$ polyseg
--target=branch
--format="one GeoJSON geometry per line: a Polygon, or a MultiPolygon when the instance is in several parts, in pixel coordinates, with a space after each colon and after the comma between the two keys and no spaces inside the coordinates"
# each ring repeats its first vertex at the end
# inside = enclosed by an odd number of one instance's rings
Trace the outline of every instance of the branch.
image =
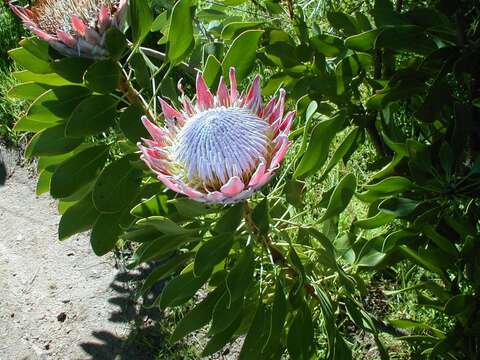
{"type": "Polygon", "coordinates": [[[293,1],[291,0],[286,0],[288,8],[289,16],[291,20],[293,20],[295,16],[294,12],[294,8],[293,1]]]}
{"type": "MultiPolygon", "coordinates": [[[[165,61],[167,57],[166,54],[156,50],[145,47],[140,47],[140,48],[144,53],[146,56],[154,58],[163,61],[165,61]]],[[[191,74],[195,77],[197,74],[199,70],[191,66],[187,63],[183,62],[181,62],[178,66],[187,73],[191,74]]]]}
{"type": "Polygon", "coordinates": [[[149,110],[147,105],[143,102],[141,97],[137,90],[133,87],[128,79],[123,76],[122,76],[119,83],[119,90],[124,94],[128,101],[132,104],[136,104],[140,105],[143,109],[145,113],[150,119],[154,119],[154,118],[149,110]]]}

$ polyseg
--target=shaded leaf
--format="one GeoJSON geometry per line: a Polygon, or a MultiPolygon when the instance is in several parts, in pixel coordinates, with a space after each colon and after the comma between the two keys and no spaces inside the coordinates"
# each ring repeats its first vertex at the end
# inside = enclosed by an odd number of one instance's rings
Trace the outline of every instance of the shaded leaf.
{"type": "Polygon", "coordinates": [[[90,241],[92,248],[97,256],[102,256],[113,250],[119,238],[119,236],[122,232],[119,222],[119,214],[101,214],[97,219],[93,225],[92,232],[91,231],[90,241]]]}
{"type": "Polygon", "coordinates": [[[94,207],[91,197],[91,193],[88,193],[82,200],[67,209],[60,220],[58,232],[59,240],[64,240],[73,235],[90,229],[98,217],[99,214],[94,207]]]}
{"type": "Polygon", "coordinates": [[[76,137],[82,136],[95,135],[105,130],[110,126],[113,125],[117,112],[118,100],[109,95],[91,95],[75,107],[71,116],[67,124],[66,133],[67,136],[76,137]]]}
{"type": "Polygon", "coordinates": [[[182,304],[192,297],[208,279],[210,277],[210,273],[206,272],[197,277],[190,271],[179,275],[167,284],[162,293],[158,303],[162,309],[169,307],[177,306],[182,304]]]}
{"type": "Polygon", "coordinates": [[[115,213],[120,211],[132,202],[135,198],[140,186],[142,171],[131,164],[136,158],[135,154],[125,156],[111,163],[103,169],[96,182],[93,191],[93,199],[96,209],[103,213],[115,213]]]}
{"type": "Polygon", "coordinates": [[[246,77],[253,66],[256,56],[257,45],[259,40],[263,33],[263,30],[248,30],[239,35],[233,42],[223,60],[223,66],[224,76],[227,80],[230,67],[236,67],[236,76],[238,81],[242,81],[246,77]]]}
{"type": "Polygon", "coordinates": [[[92,90],[104,94],[108,94],[116,90],[119,83],[121,74],[121,70],[119,66],[115,61],[111,60],[103,60],[96,62],[88,68],[86,72],[84,77],[86,85],[92,90]]]}
{"type": "Polygon", "coordinates": [[[178,0],[172,10],[170,26],[168,33],[168,48],[167,52],[168,58],[173,64],[176,64],[183,60],[190,52],[194,45],[193,26],[193,22],[190,9],[191,0],[178,0]]]}
{"type": "Polygon", "coordinates": [[[109,147],[103,145],[97,145],[86,149],[74,155],[63,162],[58,166],[53,175],[51,181],[50,193],[53,198],[64,198],[70,196],[85,185],[93,181],[103,167],[107,159],[109,147]]]}

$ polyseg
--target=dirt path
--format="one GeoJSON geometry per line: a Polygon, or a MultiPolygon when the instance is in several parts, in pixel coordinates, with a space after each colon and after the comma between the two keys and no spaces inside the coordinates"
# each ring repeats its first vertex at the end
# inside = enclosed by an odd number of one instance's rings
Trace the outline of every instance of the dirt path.
{"type": "Polygon", "coordinates": [[[57,359],[61,360],[78,359],[151,359],[148,355],[143,354],[125,339],[130,331],[128,316],[123,312],[128,296],[122,277],[114,267],[115,260],[111,257],[96,257],[91,250],[87,236],[75,236],[63,242],[57,241],[57,227],[60,218],[55,208],[55,202],[45,194],[39,197],[34,194],[35,180],[26,169],[18,166],[11,155],[6,160],[9,177],[4,187],[0,187],[0,360],[33,359],[57,359]]]}

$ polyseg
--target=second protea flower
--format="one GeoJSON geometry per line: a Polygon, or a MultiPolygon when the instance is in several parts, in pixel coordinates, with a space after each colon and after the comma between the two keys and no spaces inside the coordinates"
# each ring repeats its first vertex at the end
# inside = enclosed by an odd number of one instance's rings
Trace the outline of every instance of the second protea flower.
{"type": "Polygon", "coordinates": [[[265,106],[261,101],[260,75],[256,77],[246,93],[238,94],[234,68],[230,72],[230,90],[221,78],[216,95],[212,95],[201,75],[197,75],[196,88],[196,104],[182,93],[183,110],[178,111],[160,98],[164,119],[164,126],[159,127],[145,117],[141,119],[153,139],[143,139],[144,144],[139,144],[143,160],[164,184],[173,191],[180,193],[200,202],[229,204],[245,199],[268,182],[279,167],[290,144],[288,137],[295,113],[291,111],[284,116],[285,90],[280,90],[278,98],[272,98],[265,106]]]}
{"type": "Polygon", "coordinates": [[[109,54],[105,47],[105,40],[106,30],[113,26],[121,29],[125,16],[127,0],[38,0],[30,7],[19,7],[10,3],[10,7],[23,22],[25,26],[40,38],[48,42],[54,49],[67,56],[78,56],[98,59],[107,58],[109,54]]]}

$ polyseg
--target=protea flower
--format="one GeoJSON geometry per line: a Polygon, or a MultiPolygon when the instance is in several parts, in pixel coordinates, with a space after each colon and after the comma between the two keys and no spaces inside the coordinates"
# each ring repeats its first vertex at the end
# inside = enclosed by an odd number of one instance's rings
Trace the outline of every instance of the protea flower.
{"type": "Polygon", "coordinates": [[[32,7],[21,7],[10,4],[11,9],[23,22],[25,26],[40,38],[48,42],[54,49],[67,56],[78,56],[99,59],[108,58],[108,52],[105,47],[105,31],[111,27],[121,28],[124,20],[127,0],[37,0],[32,7]]]}
{"type": "Polygon", "coordinates": [[[183,108],[179,111],[160,98],[164,121],[164,126],[157,126],[144,116],[141,120],[153,139],[142,139],[144,144],[139,144],[142,159],[164,184],[173,191],[180,193],[200,202],[228,204],[244,200],[270,180],[282,161],[290,144],[288,137],[295,113],[290,111],[284,117],[285,91],[281,88],[278,98],[273,98],[264,106],[261,99],[260,76],[256,77],[246,93],[238,94],[235,74],[235,70],[230,68],[230,91],[222,78],[215,97],[209,90],[202,75],[198,74],[196,81],[196,104],[194,105],[179,86],[183,108]]]}

